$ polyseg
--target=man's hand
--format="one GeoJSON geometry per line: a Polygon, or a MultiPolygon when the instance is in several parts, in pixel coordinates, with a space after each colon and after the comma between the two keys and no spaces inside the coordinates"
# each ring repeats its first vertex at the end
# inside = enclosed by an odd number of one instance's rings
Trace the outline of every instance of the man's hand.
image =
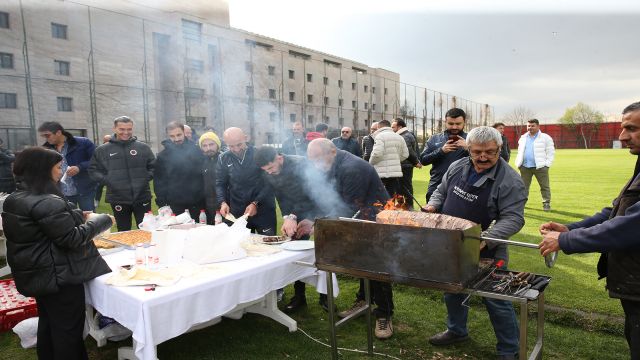
{"type": "Polygon", "coordinates": [[[551,231],[560,232],[566,232],[570,230],[565,226],[565,225],[553,222],[549,222],[541,225],[540,226],[539,230],[542,235],[544,235],[543,231],[547,232],[551,231]]]}
{"type": "Polygon", "coordinates": [[[555,252],[560,250],[559,242],[559,238],[560,232],[554,231],[550,231],[542,230],[543,235],[544,235],[542,240],[539,244],[540,252],[543,257],[550,253],[555,252]]]}
{"type": "Polygon", "coordinates": [[[78,174],[80,170],[79,167],[75,166],[69,166],[66,172],[67,176],[71,176],[72,177],[78,174]]]}
{"type": "Polygon", "coordinates": [[[459,138],[458,140],[453,143],[459,148],[462,147],[462,148],[466,148],[467,147],[466,140],[463,138],[459,138]]]}
{"type": "Polygon", "coordinates": [[[428,205],[424,205],[421,210],[424,212],[430,213],[434,213],[436,212],[436,208],[434,206],[428,205]]]}
{"type": "Polygon", "coordinates": [[[250,203],[246,208],[244,214],[249,216],[249,217],[253,216],[257,214],[257,205],[254,203],[250,203]]]}
{"type": "Polygon", "coordinates": [[[285,219],[280,231],[288,237],[293,237],[296,233],[298,227],[297,225],[297,221],[292,219],[285,219]]]}
{"type": "Polygon", "coordinates": [[[454,151],[458,149],[458,146],[457,146],[455,141],[451,140],[449,140],[443,145],[442,150],[444,153],[448,153],[454,151]]]}
{"type": "Polygon", "coordinates": [[[297,224],[297,230],[295,236],[298,239],[306,235],[312,235],[314,230],[313,225],[314,225],[313,221],[312,221],[308,219],[304,219],[297,224]]]}
{"type": "Polygon", "coordinates": [[[423,165],[419,162],[414,166],[419,169],[423,167],[423,165]]]}
{"type": "Polygon", "coordinates": [[[220,206],[220,213],[223,218],[227,216],[229,214],[230,210],[230,209],[227,203],[226,202],[222,202],[222,203],[220,206]]]}
{"type": "Polygon", "coordinates": [[[83,211],[82,214],[83,212],[83,216],[85,223],[91,216],[92,213],[93,215],[93,211],[83,211]]]}

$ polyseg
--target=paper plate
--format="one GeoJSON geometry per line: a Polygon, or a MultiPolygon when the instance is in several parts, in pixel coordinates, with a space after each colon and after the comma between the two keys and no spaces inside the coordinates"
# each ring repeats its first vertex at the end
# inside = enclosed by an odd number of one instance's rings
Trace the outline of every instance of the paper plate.
{"type": "Polygon", "coordinates": [[[285,243],[281,244],[280,246],[282,249],[294,251],[301,251],[306,250],[313,249],[315,245],[313,241],[305,240],[301,240],[303,241],[292,241],[285,243]]]}

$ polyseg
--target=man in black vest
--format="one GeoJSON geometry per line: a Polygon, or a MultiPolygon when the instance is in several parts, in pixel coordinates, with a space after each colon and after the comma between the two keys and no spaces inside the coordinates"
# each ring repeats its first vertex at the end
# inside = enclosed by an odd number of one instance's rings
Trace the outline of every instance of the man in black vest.
{"type": "MultiPolygon", "coordinates": [[[[437,212],[466,219],[480,224],[485,235],[489,237],[506,239],[518,232],[524,224],[524,207],[527,199],[524,184],[519,174],[500,157],[502,141],[500,133],[494,128],[482,126],[471,130],[466,137],[469,156],[452,163],[444,175],[440,184],[433,194],[424,210],[428,212],[437,212]]],[[[511,301],[483,298],[482,300],[486,307],[497,339],[496,351],[499,359],[516,359],[519,348],[519,331],[515,313],[511,301]]],[[[468,340],[467,317],[469,308],[462,304],[465,298],[464,294],[445,293],[445,301],[448,313],[446,330],[431,337],[428,341],[434,345],[447,345],[468,340]]],[[[505,268],[508,261],[507,244],[489,243],[481,245],[480,257],[504,261],[505,268]]]]}
{"type": "MultiPolygon", "coordinates": [[[[561,249],[565,254],[579,253],[600,252],[601,256],[597,267],[600,278],[607,277],[607,287],[610,297],[620,299],[625,315],[625,335],[630,348],[631,359],[640,359],[640,284],[638,280],[640,276],[640,214],[640,158],[637,159],[633,176],[613,202],[613,207],[608,207],[591,217],[578,222],[566,225],[551,222],[541,225],[540,231],[544,236],[539,246],[542,256],[561,249]]],[[[632,155],[640,156],[640,102],[636,102],[624,108],[621,125],[622,129],[619,139],[630,151],[632,155]]]]}

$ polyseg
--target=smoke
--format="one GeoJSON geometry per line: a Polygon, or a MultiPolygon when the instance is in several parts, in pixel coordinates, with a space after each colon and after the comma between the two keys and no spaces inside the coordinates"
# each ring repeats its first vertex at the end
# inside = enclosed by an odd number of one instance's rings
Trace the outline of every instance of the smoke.
{"type": "Polygon", "coordinates": [[[335,179],[330,179],[328,173],[324,173],[317,169],[309,162],[308,166],[304,167],[303,179],[309,196],[314,203],[320,217],[352,216],[353,214],[351,207],[344,203],[340,195],[337,191],[336,186],[335,179]]]}

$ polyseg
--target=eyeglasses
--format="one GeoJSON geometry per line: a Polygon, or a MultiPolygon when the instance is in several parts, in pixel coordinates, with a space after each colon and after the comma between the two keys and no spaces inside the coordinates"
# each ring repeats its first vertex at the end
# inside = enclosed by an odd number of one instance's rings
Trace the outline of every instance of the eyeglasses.
{"type": "Polygon", "coordinates": [[[487,151],[471,150],[469,152],[471,157],[474,158],[478,158],[482,156],[483,154],[488,158],[492,158],[496,156],[499,152],[501,148],[496,148],[498,149],[485,150],[487,151]]]}
{"type": "Polygon", "coordinates": [[[341,133],[350,133],[350,131],[341,131],[341,133]]]}

